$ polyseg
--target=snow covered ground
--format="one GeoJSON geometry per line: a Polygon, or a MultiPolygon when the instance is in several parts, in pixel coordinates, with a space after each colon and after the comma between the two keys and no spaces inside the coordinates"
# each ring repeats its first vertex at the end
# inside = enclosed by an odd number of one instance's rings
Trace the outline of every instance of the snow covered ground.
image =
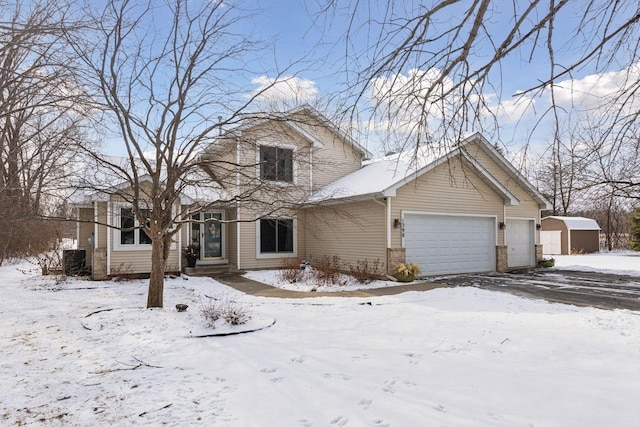
{"type": "Polygon", "coordinates": [[[588,271],[596,271],[610,273],[624,274],[634,276],[640,276],[640,252],[626,251],[621,252],[605,252],[582,255],[555,255],[551,256],[555,259],[555,265],[557,269],[568,269],[588,271]]]}
{"type": "MultiPolygon", "coordinates": [[[[77,426],[102,425],[247,426],[637,426],[640,419],[640,313],[621,310],[610,311],[548,303],[469,287],[418,292],[368,299],[333,297],[288,300],[245,296],[209,278],[178,278],[166,280],[164,309],[145,310],[146,292],[145,281],[95,282],[72,279],[57,284],[53,277],[41,277],[26,264],[0,266],[0,285],[2,292],[0,342],[0,425],[77,426]],[[205,329],[198,309],[214,298],[235,301],[252,314],[251,328],[266,327],[258,332],[195,339],[205,329]],[[187,312],[177,313],[175,303],[190,304],[187,312]]],[[[597,256],[556,257],[558,267],[640,270],[639,259],[622,255],[609,256],[602,267],[597,256]]],[[[210,332],[228,332],[229,328],[220,326],[210,332]]]]}

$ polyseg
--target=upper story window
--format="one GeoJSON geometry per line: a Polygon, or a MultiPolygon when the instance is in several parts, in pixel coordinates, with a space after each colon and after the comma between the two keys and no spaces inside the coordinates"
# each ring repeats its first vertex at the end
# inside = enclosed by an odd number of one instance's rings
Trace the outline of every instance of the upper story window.
{"type": "Polygon", "coordinates": [[[272,146],[260,146],[260,175],[261,179],[273,181],[293,182],[293,150],[272,146]]]}
{"type": "MultiPolygon", "coordinates": [[[[117,211],[117,224],[120,229],[116,229],[116,240],[119,244],[124,246],[145,245],[150,245],[152,242],[150,237],[141,229],[134,229],[141,224],[136,219],[132,207],[120,207],[117,211]]],[[[140,212],[146,219],[148,225],[150,210],[148,209],[141,209],[140,212]]]]}

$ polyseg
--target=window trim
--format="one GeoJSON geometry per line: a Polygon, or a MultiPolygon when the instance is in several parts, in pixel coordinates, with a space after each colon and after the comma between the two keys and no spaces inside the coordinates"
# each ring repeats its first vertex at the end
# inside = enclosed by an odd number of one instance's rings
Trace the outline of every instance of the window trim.
{"type": "Polygon", "coordinates": [[[258,143],[256,153],[256,162],[257,166],[256,173],[259,180],[262,181],[277,185],[293,185],[297,183],[297,167],[295,159],[297,152],[297,147],[293,145],[270,143],[258,143]],[[286,150],[290,150],[292,154],[291,163],[291,169],[292,177],[291,181],[281,180],[273,180],[262,178],[262,172],[261,151],[262,147],[267,147],[286,150]]]}
{"type": "MultiPolygon", "coordinates": [[[[108,217],[113,221],[112,246],[111,251],[151,251],[152,245],[151,243],[145,244],[139,244],[139,233],[145,232],[141,229],[137,229],[138,233],[134,233],[134,244],[122,244],[120,239],[121,237],[121,231],[119,228],[122,208],[133,208],[132,203],[122,202],[111,202],[111,212],[108,212],[108,217]]],[[[176,250],[176,242],[173,238],[170,248],[172,250],[176,250]]],[[[134,226],[139,226],[140,225],[136,217],[134,220],[134,226]]],[[[176,207],[172,206],[172,213],[175,217],[176,211],[176,207]]]]}
{"type": "MultiPolygon", "coordinates": [[[[132,209],[133,207],[132,203],[118,202],[113,202],[113,213],[112,211],[114,227],[113,234],[113,251],[135,251],[146,250],[151,251],[152,243],[139,243],[140,239],[140,234],[145,232],[141,229],[134,229],[134,244],[121,244],[121,230],[118,228],[121,224],[121,213],[122,209],[132,209]]],[[[134,228],[140,225],[139,220],[134,216],[134,228]]]]}
{"type": "Polygon", "coordinates": [[[297,243],[298,240],[297,219],[290,216],[282,216],[278,217],[269,217],[257,218],[256,223],[256,259],[266,259],[289,258],[293,258],[297,257],[298,250],[297,243]],[[293,220],[293,252],[271,252],[265,253],[261,252],[261,220],[293,220]]]}

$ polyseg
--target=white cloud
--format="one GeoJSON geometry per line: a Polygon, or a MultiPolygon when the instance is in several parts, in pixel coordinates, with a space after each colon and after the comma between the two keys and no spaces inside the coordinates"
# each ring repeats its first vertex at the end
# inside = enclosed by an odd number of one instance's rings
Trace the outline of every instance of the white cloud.
{"type": "Polygon", "coordinates": [[[640,102],[633,96],[628,96],[638,90],[638,83],[640,79],[640,63],[634,63],[628,68],[616,71],[588,75],[579,79],[568,79],[555,85],[555,96],[556,104],[567,109],[571,108],[598,113],[600,115],[606,114],[610,107],[614,107],[614,111],[619,111],[623,107],[631,112],[635,111],[640,106],[640,102]]]}
{"type": "Polygon", "coordinates": [[[275,78],[262,76],[252,79],[251,83],[259,87],[251,92],[251,96],[256,97],[256,100],[270,103],[295,101],[298,102],[304,102],[312,100],[317,96],[318,90],[314,81],[294,76],[286,76],[275,78]]]}

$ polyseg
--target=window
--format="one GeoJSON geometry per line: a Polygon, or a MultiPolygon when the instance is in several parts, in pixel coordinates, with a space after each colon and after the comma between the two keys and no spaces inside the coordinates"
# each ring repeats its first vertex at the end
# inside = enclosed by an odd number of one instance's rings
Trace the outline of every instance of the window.
{"type": "MultiPolygon", "coordinates": [[[[132,208],[128,207],[121,207],[119,210],[119,222],[117,223],[121,229],[115,231],[120,237],[115,239],[121,245],[150,245],[152,242],[150,237],[141,229],[133,229],[140,224],[136,220],[132,208]]],[[[149,224],[149,219],[150,209],[141,209],[140,212],[146,219],[148,227],[149,224]]]]}
{"type": "Polygon", "coordinates": [[[293,181],[293,150],[269,146],[260,146],[260,177],[265,180],[291,182],[293,181]]]}
{"type": "Polygon", "coordinates": [[[265,254],[294,253],[294,232],[293,219],[261,219],[259,224],[260,230],[260,253],[265,254]]]}

